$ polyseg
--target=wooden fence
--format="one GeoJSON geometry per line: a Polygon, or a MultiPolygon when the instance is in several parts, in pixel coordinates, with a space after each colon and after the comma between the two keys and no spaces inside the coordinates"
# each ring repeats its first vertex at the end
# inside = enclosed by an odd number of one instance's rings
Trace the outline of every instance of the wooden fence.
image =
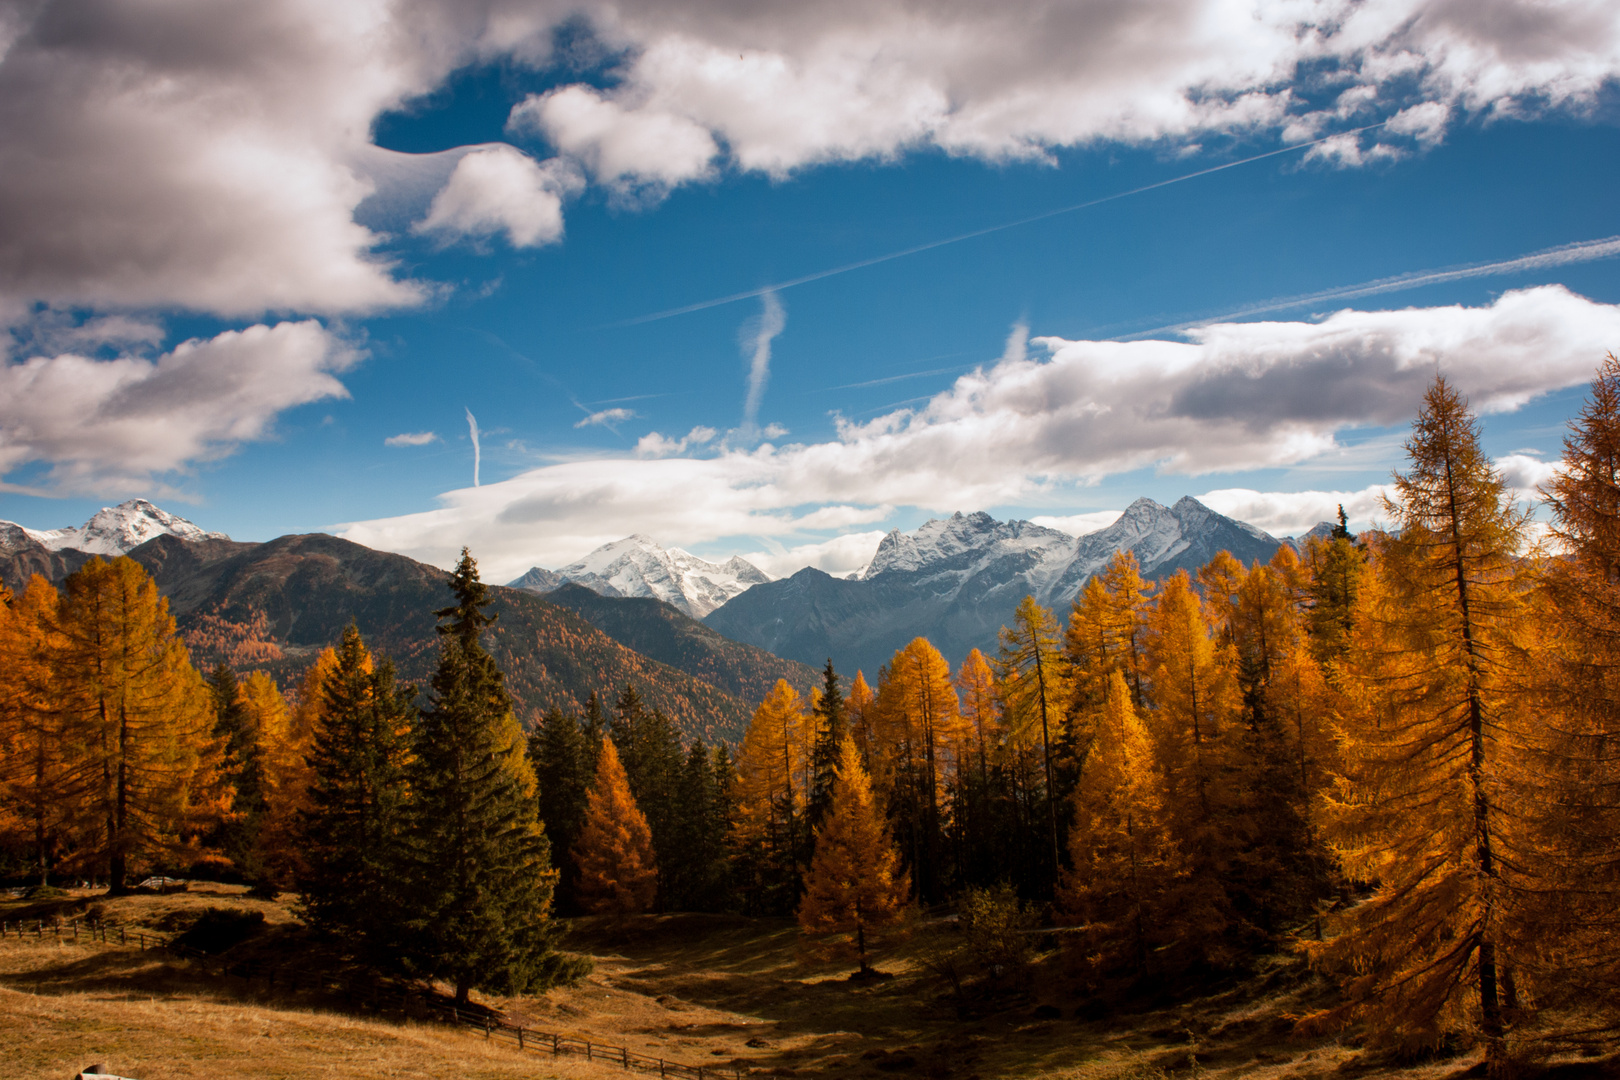
{"type": "Polygon", "coordinates": [[[82,924],[73,919],[68,923],[27,920],[0,923],[0,942],[13,939],[132,946],[143,951],[156,950],[197,963],[206,972],[248,980],[265,979],[269,987],[296,992],[303,990],[334,994],[373,1009],[390,1008],[398,1012],[482,1031],[487,1039],[505,1041],[526,1052],[556,1056],[571,1055],[632,1070],[688,1080],[741,1080],[743,1069],[737,1065],[689,1065],[574,1036],[514,1024],[489,1010],[464,1010],[452,1002],[445,1002],[423,988],[386,986],[374,980],[367,988],[357,989],[354,979],[334,980],[325,972],[252,962],[227,964],[208,954],[168,938],[106,921],[82,924]]]}

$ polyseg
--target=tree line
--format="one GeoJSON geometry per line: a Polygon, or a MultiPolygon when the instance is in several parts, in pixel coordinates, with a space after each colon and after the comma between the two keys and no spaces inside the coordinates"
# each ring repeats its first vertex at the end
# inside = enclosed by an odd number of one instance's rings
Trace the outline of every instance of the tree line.
{"type": "Polygon", "coordinates": [[[1620,910],[1620,722],[1620,361],[1601,366],[1545,497],[1551,523],[1544,543],[1487,454],[1467,402],[1441,377],[1426,392],[1379,529],[1321,537],[1247,567],[1223,551],[1198,571],[1147,582],[1130,553],[1118,553],[1059,616],[1026,597],[989,658],[975,649],[955,668],[923,637],[898,650],[872,683],[827,668],[807,698],[782,681],[763,698],[739,747],[684,745],[673,723],[626,685],[610,704],[593,695],[580,716],[550,711],[524,737],[479,636],[485,597],[468,557],[451,580],[457,604],[441,612],[442,661],[423,706],[353,632],[317,658],[289,701],[265,676],[193,672],[160,596],[134,562],[93,560],[57,589],[38,579],[0,610],[0,844],[17,872],[99,872],[120,888],[135,869],[192,860],[269,888],[296,885],[312,923],[347,930],[377,956],[446,973],[464,987],[537,985],[568,975],[546,909],[621,916],[654,909],[797,914],[807,931],[859,959],[913,906],[1011,896],[1064,924],[1078,968],[1100,979],[1227,969],[1287,942],[1344,979],[1344,1004],[1306,1019],[1314,1027],[1362,1021],[1375,1036],[1406,1046],[1431,1045],[1462,1030],[1484,1040],[1495,1063],[1532,1046],[1613,1030],[1620,966],[1614,923],[1620,910]],[[518,926],[521,962],[480,953],[478,944],[518,926]]]}
{"type": "Polygon", "coordinates": [[[390,661],[373,659],[353,625],[307,672],[292,704],[261,671],[240,681],[223,665],[204,678],[192,667],[167,606],[144,569],[131,559],[91,560],[56,588],[40,576],[0,607],[0,841],[10,866],[45,886],[53,873],[104,878],[113,893],[129,891],[140,874],[160,870],[238,877],[264,895],[294,886],[304,920],[361,962],[386,970],[448,981],[463,1004],[473,988],[513,994],[577,978],[584,964],[557,951],[561,927],[550,915],[556,874],[537,812],[535,775],[500,672],[479,641],[490,600],[466,551],[448,581],[454,604],[439,611],[440,660],[423,703],[414,687],[397,685],[390,661]]]}

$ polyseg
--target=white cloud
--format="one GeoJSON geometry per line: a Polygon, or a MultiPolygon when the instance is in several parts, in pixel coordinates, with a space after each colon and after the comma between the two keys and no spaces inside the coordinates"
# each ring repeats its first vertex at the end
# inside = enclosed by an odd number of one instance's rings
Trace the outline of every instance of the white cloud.
{"type": "MultiPolygon", "coordinates": [[[[709,176],[719,147],[735,167],[780,176],[819,162],[890,158],[924,144],[991,159],[1044,156],[1050,148],[1098,142],[1194,141],[1209,134],[1278,130],[1289,142],[1314,137],[1329,124],[1394,119],[1381,138],[1431,145],[1459,113],[1506,114],[1589,103],[1620,70],[1620,14],[1601,0],[1407,0],[1250,3],[1243,0],[1141,0],[1133,4],[1025,3],[914,5],[899,0],[743,7],[647,0],[623,0],[586,9],[599,34],[628,57],[612,90],[575,84],[527,101],[514,119],[544,132],[562,152],[583,157],[600,178],[645,177],[666,184],[709,176]],[[1336,83],[1344,87],[1331,107],[1308,111],[1308,93],[1336,83]]],[[[1316,155],[1345,166],[1387,159],[1401,152],[1395,143],[1345,140],[1316,155]]]]}
{"type": "Polygon", "coordinates": [[[711,443],[719,433],[713,428],[701,425],[695,427],[679,440],[671,439],[657,432],[652,432],[638,440],[635,449],[636,456],[642,458],[666,457],[685,452],[689,448],[694,448],[711,443]]]}
{"type": "Polygon", "coordinates": [[[598,182],[629,189],[651,186],[654,194],[678,183],[706,178],[711,174],[710,162],[720,150],[707,130],[688,119],[655,110],[629,110],[585,86],[573,85],[530,97],[513,108],[508,123],[516,131],[530,131],[545,136],[560,152],[581,159],[598,182]]]}
{"type": "Polygon", "coordinates": [[[393,447],[413,447],[427,445],[437,441],[439,437],[431,431],[416,433],[403,433],[389,437],[384,440],[386,446],[393,447]]]}
{"type": "Polygon", "coordinates": [[[1210,491],[1196,497],[1207,506],[1221,514],[1252,524],[1278,537],[1300,536],[1322,522],[1337,522],[1338,507],[1343,506],[1351,530],[1356,531],[1388,520],[1383,508],[1383,497],[1391,490],[1388,485],[1379,484],[1353,491],[1261,492],[1249,489],[1223,489],[1210,491]]]}
{"type": "Polygon", "coordinates": [[[1032,516],[1029,520],[1034,524],[1049,528],[1075,536],[1080,536],[1103,529],[1112,524],[1119,518],[1121,511],[1115,510],[1108,510],[1060,516],[1042,515],[1032,516]]]}
{"type": "Polygon", "coordinates": [[[637,414],[632,410],[621,407],[618,407],[591,413],[573,425],[577,429],[598,425],[610,427],[625,420],[634,418],[637,414]]]}
{"type": "Polygon", "coordinates": [[[73,354],[34,358],[0,368],[0,477],[32,462],[50,462],[47,486],[61,492],[96,494],[147,489],[196,462],[225,456],[241,443],[266,438],[278,412],[313,401],[349,396],[335,375],[356,361],[358,355],[313,320],[254,326],[184,343],[154,360],[128,356],[104,361],[73,354]]]}
{"type": "Polygon", "coordinates": [[[1140,0],[1134,3],[912,3],[907,0],[740,5],[697,0],[355,0],[265,0],[249,5],[46,0],[11,8],[0,27],[0,310],[178,308],[253,319],[268,311],[350,314],[419,303],[433,290],[402,277],[376,247],[437,191],[426,225],[441,236],[504,234],[521,247],[559,238],[565,165],[533,162],[504,147],[407,156],[377,149],[370,136],[380,114],[419,102],[467,64],[508,61],[546,69],[556,28],[584,20],[614,63],[612,88],[566,85],[525,103],[512,116],[513,132],[537,132],[615,191],[654,193],[731,168],[780,176],[823,162],[892,159],[923,146],[992,160],[1047,157],[1052,148],[1114,142],[1183,148],[1226,135],[1316,136],[1340,124],[1390,119],[1375,141],[1332,143],[1317,156],[1344,164],[1381,160],[1439,139],[1457,119],[1588,106],[1620,73],[1620,8],[1608,0],[1140,0]],[[1324,86],[1337,88],[1334,103],[1312,108],[1324,86]]]}
{"type": "Polygon", "coordinates": [[[1497,458],[1494,463],[1500,471],[1505,482],[1523,497],[1534,498],[1534,491],[1550,482],[1562,468],[1562,459],[1549,462],[1523,453],[1513,453],[1497,458]]]}
{"type": "MultiPolygon", "coordinates": [[[[1620,333],[1620,306],[1597,304],[1555,286],[1507,293],[1490,306],[1341,312],[1321,321],[1224,324],[1200,328],[1192,341],[1105,342],[1036,338],[1027,347],[1016,330],[1001,361],[966,375],[918,409],[902,409],[864,423],[842,422],[832,442],[721,449],[710,457],[589,458],[538,468],[481,489],[445,493],[440,510],[348,526],[348,538],[444,564],[474,537],[497,575],[558,562],[635,531],[653,534],[663,543],[691,547],[730,537],[786,537],[879,521],[898,505],[938,511],[1004,505],[1036,506],[1071,499],[1074,486],[1150,466],[1166,473],[1194,475],[1294,464],[1340,452],[1339,431],[1406,424],[1436,371],[1443,371],[1480,411],[1509,411],[1546,392],[1584,383],[1620,333]]],[[[1244,513],[1282,529],[1309,528],[1339,501],[1339,492],[1319,492],[1290,505],[1249,506],[1244,513]]],[[[640,447],[665,452],[673,440],[648,436],[640,447]]]]}
{"type": "Polygon", "coordinates": [[[418,232],[437,234],[446,239],[487,236],[504,232],[513,247],[533,247],[560,241],[563,231],[562,197],[578,188],[582,182],[565,164],[556,160],[540,163],[511,147],[498,144],[469,152],[460,158],[444,187],[435,196],[425,218],[415,227],[418,232]]]}
{"type": "Polygon", "coordinates": [[[875,555],[878,544],[886,534],[882,531],[865,531],[844,534],[825,541],[744,553],[742,557],[774,578],[788,577],[807,567],[813,567],[835,576],[846,577],[864,569],[875,555]]]}

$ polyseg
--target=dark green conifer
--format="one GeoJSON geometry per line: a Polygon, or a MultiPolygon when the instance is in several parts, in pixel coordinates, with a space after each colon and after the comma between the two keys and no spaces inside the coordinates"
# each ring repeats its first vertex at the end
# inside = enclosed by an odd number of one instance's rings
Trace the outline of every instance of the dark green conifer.
{"type": "Polygon", "coordinates": [[[664,907],[669,910],[718,911],[724,909],[727,872],[727,844],[728,820],[725,796],[716,776],[716,759],[701,742],[694,742],[689,749],[680,779],[676,800],[677,814],[672,842],[673,864],[666,873],[668,884],[664,907]]]}
{"type": "Polygon", "coordinates": [[[832,660],[828,658],[824,669],[821,693],[813,711],[816,727],[812,753],[813,781],[808,800],[807,819],[810,836],[821,823],[830,805],[842,741],[848,731],[847,714],[843,693],[832,660]]]}
{"type": "Polygon", "coordinates": [[[368,962],[386,963],[398,938],[399,892],[397,885],[406,794],[405,766],[414,687],[395,688],[392,663],[386,660],[374,666],[356,626],[349,625],[337,650],[337,665],[322,685],[321,718],[308,759],[313,775],[309,791],[309,808],[299,814],[300,849],[306,869],[298,881],[304,918],[314,928],[354,942],[356,955],[368,962]]]}
{"type": "Polygon", "coordinates": [[[577,913],[577,869],[566,853],[572,852],[584,823],[588,793],[594,777],[596,752],[591,751],[578,719],[555,708],[544,715],[529,736],[529,751],[538,784],[538,811],[551,850],[556,856],[559,879],[556,892],[556,905],[559,912],[565,914],[577,913]]]}
{"type": "Polygon", "coordinates": [[[457,603],[440,611],[441,659],[432,681],[433,698],[414,729],[411,781],[408,940],[407,955],[418,973],[452,982],[458,1002],[465,1003],[472,988],[507,994],[544,989],[582,974],[582,963],[556,950],[561,931],[550,911],[556,878],[546,837],[536,816],[534,776],[500,671],[480,642],[480,632],[495,620],[482,610],[492,602],[466,549],[448,583],[457,603]]]}

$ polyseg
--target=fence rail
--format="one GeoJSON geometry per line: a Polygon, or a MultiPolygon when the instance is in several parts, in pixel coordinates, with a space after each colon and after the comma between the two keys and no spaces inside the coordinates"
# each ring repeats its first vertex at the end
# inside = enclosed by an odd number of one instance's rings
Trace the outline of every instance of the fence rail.
{"type": "Polygon", "coordinates": [[[437,1021],[482,1031],[488,1040],[505,1040],[525,1052],[558,1056],[570,1055],[664,1077],[688,1080],[741,1080],[744,1071],[740,1065],[692,1065],[632,1051],[626,1047],[595,1042],[580,1037],[514,1024],[490,1010],[469,1010],[438,1000],[427,989],[390,986],[372,980],[368,993],[357,992],[354,979],[334,980],[326,973],[278,965],[270,966],[255,962],[223,963],[216,957],[163,936],[104,920],[81,925],[78,920],[48,922],[37,919],[0,921],[0,941],[53,939],[57,944],[88,943],[134,947],[142,951],[158,951],[195,962],[207,972],[246,979],[264,978],[270,988],[334,993],[377,1010],[389,1006],[408,1015],[423,1013],[437,1021]]]}

